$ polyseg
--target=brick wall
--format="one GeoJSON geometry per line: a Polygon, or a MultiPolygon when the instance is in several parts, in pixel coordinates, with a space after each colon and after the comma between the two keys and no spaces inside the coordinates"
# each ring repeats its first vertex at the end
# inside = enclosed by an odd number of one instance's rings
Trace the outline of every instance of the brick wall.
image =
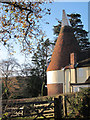
{"type": "Polygon", "coordinates": [[[47,84],[48,92],[48,96],[55,95],[63,93],[63,83],[56,83],[54,84],[47,84]]]}

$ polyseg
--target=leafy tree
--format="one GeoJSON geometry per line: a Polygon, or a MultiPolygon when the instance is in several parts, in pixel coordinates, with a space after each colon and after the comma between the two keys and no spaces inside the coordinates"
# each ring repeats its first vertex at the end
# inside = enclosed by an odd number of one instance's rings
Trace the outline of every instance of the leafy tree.
{"type": "MultiPolygon", "coordinates": [[[[44,5],[51,2],[50,0],[47,2],[43,0],[42,2],[30,2],[29,0],[25,1],[20,0],[19,2],[6,1],[0,0],[1,4],[0,2],[1,9],[0,7],[1,13],[1,18],[0,16],[1,24],[0,31],[1,37],[0,42],[4,45],[8,47],[13,48],[13,46],[15,43],[20,45],[21,47],[21,51],[27,51],[31,52],[31,51],[33,47],[33,43],[37,42],[40,35],[42,35],[43,32],[42,31],[40,28],[40,24],[39,24],[43,17],[43,16],[48,15],[50,15],[50,9],[45,7],[44,5]]],[[[47,23],[44,21],[43,21],[43,22],[47,23]]],[[[15,52],[14,50],[13,52],[15,52]]]]}
{"type": "MultiPolygon", "coordinates": [[[[83,28],[84,24],[83,26],[81,19],[81,15],[76,13],[77,14],[67,14],[67,17],[68,15],[72,28],[73,26],[74,33],[79,45],[82,50],[90,48],[90,44],[88,40],[88,32],[85,30],[83,28]]],[[[54,33],[57,37],[59,33],[61,28],[61,21],[58,20],[59,24],[53,27],[55,28],[53,29],[54,31],[54,33]]]]}
{"type": "Polygon", "coordinates": [[[34,71],[31,71],[31,73],[42,78],[45,82],[46,78],[46,76],[47,62],[50,56],[50,44],[51,44],[49,39],[44,40],[43,37],[39,40],[39,42],[36,49],[32,58],[32,62],[34,65],[34,69],[31,69],[34,71]]]}
{"type": "Polygon", "coordinates": [[[39,77],[35,75],[31,75],[33,76],[29,76],[25,78],[26,83],[26,87],[24,92],[23,90],[24,94],[24,97],[28,97],[26,98],[30,97],[28,98],[32,97],[36,97],[41,95],[42,81],[43,80],[39,77]]]}
{"type": "MultiPolygon", "coordinates": [[[[33,69],[32,67],[31,74],[34,75],[35,75],[42,79],[43,84],[41,85],[44,87],[45,87],[46,81],[46,72],[48,60],[50,58],[51,52],[51,43],[49,39],[44,40],[43,36],[39,41],[39,42],[36,49],[35,50],[35,51],[32,57],[33,69]]],[[[44,89],[43,87],[42,90],[44,89]]]]}

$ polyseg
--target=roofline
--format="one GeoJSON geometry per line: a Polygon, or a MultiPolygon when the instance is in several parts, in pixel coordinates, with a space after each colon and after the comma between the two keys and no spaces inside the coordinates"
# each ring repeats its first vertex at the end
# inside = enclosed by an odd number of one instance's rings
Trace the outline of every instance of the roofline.
{"type": "Polygon", "coordinates": [[[89,84],[90,86],[90,83],[70,83],[70,85],[88,85],[89,84]]]}
{"type": "Polygon", "coordinates": [[[79,62],[78,63],[78,64],[81,63],[85,62],[90,61],[90,58],[83,60],[79,62]]]}

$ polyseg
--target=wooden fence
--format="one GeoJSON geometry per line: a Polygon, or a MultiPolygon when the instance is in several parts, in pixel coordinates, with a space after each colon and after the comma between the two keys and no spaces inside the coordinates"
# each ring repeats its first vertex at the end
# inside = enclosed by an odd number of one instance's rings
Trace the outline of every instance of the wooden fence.
{"type": "Polygon", "coordinates": [[[61,117],[60,110],[61,110],[60,105],[60,100],[58,98],[54,98],[54,100],[50,101],[30,102],[28,102],[24,103],[26,102],[15,103],[11,102],[13,103],[10,102],[7,106],[3,103],[3,110],[5,114],[7,112],[8,113],[8,117],[11,117],[9,118],[14,117],[12,118],[19,117],[29,117],[34,119],[32,120],[35,120],[39,118],[39,119],[42,118],[47,119],[51,118],[55,118],[56,120],[61,117]]]}
{"type": "MultiPolygon", "coordinates": [[[[3,105],[3,113],[8,113],[8,117],[15,117],[13,118],[18,117],[28,117],[34,120],[38,119],[42,119],[41,118],[45,120],[46,119],[54,118],[55,120],[59,120],[61,118],[67,118],[65,117],[69,118],[72,113],[73,115],[73,119],[77,114],[74,108],[75,106],[72,108],[71,109],[72,101],[74,102],[75,100],[76,97],[77,99],[77,95],[75,92],[74,94],[70,94],[62,95],[54,96],[49,99],[46,99],[49,97],[45,97],[47,98],[43,100],[41,98],[36,100],[37,99],[33,99],[32,102],[30,99],[26,100],[28,99],[16,100],[11,100],[5,101],[4,99],[2,103],[3,105]]],[[[82,100],[83,99],[79,100],[82,101],[82,100]]],[[[78,103],[77,104],[78,106],[78,103]]]]}

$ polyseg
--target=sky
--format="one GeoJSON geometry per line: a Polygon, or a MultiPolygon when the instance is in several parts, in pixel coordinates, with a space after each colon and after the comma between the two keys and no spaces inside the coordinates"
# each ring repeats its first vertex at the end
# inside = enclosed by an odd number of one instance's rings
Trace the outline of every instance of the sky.
{"type": "Polygon", "coordinates": [[[51,8],[51,15],[49,16],[45,16],[45,19],[51,24],[47,25],[43,25],[44,27],[43,28],[46,32],[47,36],[52,39],[54,38],[53,31],[53,26],[58,24],[58,20],[57,22],[56,18],[60,20],[62,20],[62,10],[64,9],[66,12],[66,14],[77,13],[81,14],[81,18],[82,22],[84,25],[84,29],[88,31],[88,2],[57,2],[50,4],[47,6],[51,8]]]}
{"type": "MultiPolygon", "coordinates": [[[[63,19],[62,18],[62,10],[64,9],[66,12],[66,14],[77,13],[79,13],[81,15],[81,19],[84,26],[84,29],[88,31],[88,1],[86,0],[86,3],[85,1],[83,2],[60,2],[61,1],[60,0],[56,0],[59,1],[59,2],[55,2],[44,6],[51,8],[51,15],[47,15],[43,18],[48,22],[50,23],[48,24],[46,24],[42,22],[40,23],[43,31],[45,31],[45,32],[47,36],[46,38],[48,38],[53,41],[54,41],[55,37],[55,35],[53,33],[53,26],[58,24],[58,20],[57,22],[56,18],[59,20],[63,19]]],[[[25,62],[25,56],[20,53],[19,54],[19,49],[18,52],[15,54],[14,55],[15,58],[19,60],[17,61],[22,64],[23,63],[25,62]]],[[[0,52],[0,60],[5,59],[9,58],[8,57],[8,56],[7,52],[5,48],[1,47],[0,52]]],[[[31,58],[29,55],[29,60],[31,60],[31,58]]],[[[64,1],[66,0],[62,0],[64,1]]]]}

